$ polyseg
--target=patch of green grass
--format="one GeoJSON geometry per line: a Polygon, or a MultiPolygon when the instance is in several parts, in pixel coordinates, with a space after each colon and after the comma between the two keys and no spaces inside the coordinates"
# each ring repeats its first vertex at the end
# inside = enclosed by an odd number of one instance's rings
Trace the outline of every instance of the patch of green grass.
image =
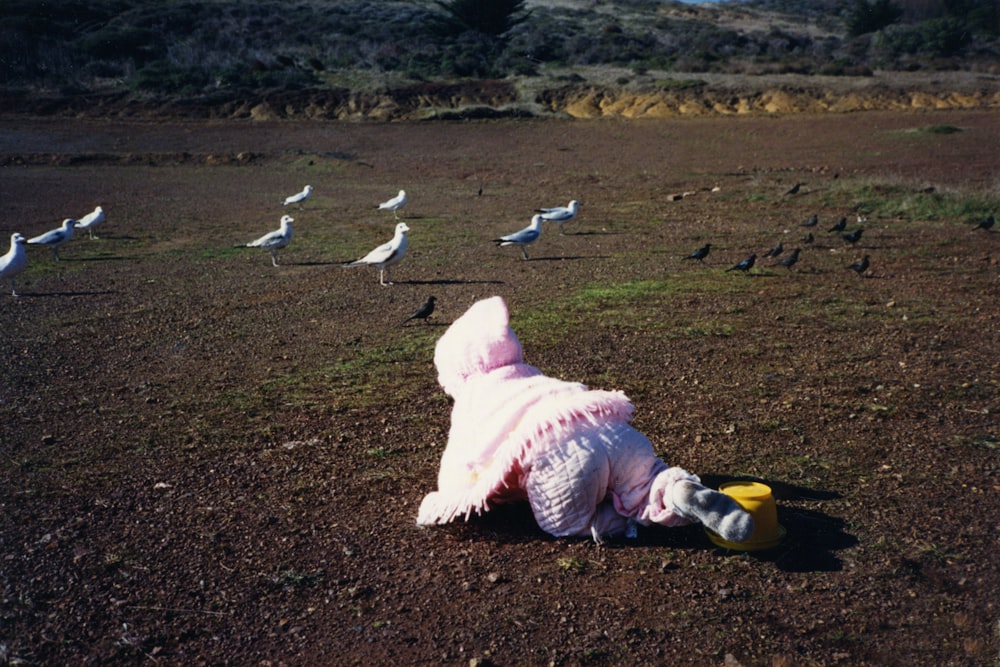
{"type": "Polygon", "coordinates": [[[561,571],[573,574],[581,574],[587,569],[587,563],[584,559],[577,557],[559,557],[556,562],[561,571]]]}
{"type": "Polygon", "coordinates": [[[970,192],[943,190],[927,190],[921,185],[915,183],[889,179],[867,179],[855,180],[845,179],[827,192],[827,203],[832,205],[850,200],[852,208],[874,217],[899,219],[913,221],[951,220],[966,223],[977,221],[993,213],[1000,208],[1000,196],[992,192],[970,192]]]}

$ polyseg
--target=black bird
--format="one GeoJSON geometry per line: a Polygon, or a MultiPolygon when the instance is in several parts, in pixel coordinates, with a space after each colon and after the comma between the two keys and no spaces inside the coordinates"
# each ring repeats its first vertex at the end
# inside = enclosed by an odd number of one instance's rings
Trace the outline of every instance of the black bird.
{"type": "Polygon", "coordinates": [[[812,244],[814,241],[814,237],[812,233],[811,232],[806,235],[808,236],[801,238],[801,242],[805,244],[812,244]]]}
{"type": "Polygon", "coordinates": [[[792,266],[798,262],[800,250],[799,248],[795,248],[790,255],[778,261],[773,265],[779,265],[784,267],[790,270],[792,266]]]}
{"type": "Polygon", "coordinates": [[[793,195],[798,193],[800,189],[802,184],[797,182],[790,189],[786,191],[785,195],[793,195]]]}
{"type": "Polygon", "coordinates": [[[415,311],[401,322],[400,326],[413,319],[421,319],[426,322],[427,318],[434,312],[436,297],[434,296],[430,296],[423,305],[422,305],[415,311]]]}
{"type": "Polygon", "coordinates": [[[693,252],[689,255],[683,258],[686,260],[691,259],[698,260],[703,262],[710,252],[711,246],[710,242],[693,252]]]}
{"type": "Polygon", "coordinates": [[[843,234],[842,238],[849,243],[853,244],[857,242],[861,237],[864,231],[864,228],[858,228],[858,229],[848,234],[843,234]]]}
{"type": "Polygon", "coordinates": [[[746,273],[753,267],[756,261],[757,255],[754,252],[744,259],[726,270],[726,272],[737,270],[746,273]]]}
{"type": "Polygon", "coordinates": [[[813,227],[817,225],[819,220],[818,219],[818,214],[814,214],[805,221],[799,224],[805,227],[813,227]]]}
{"type": "Polygon", "coordinates": [[[828,230],[829,233],[840,232],[844,231],[846,227],[847,221],[847,217],[842,217],[835,225],[828,230]]]}
{"type": "Polygon", "coordinates": [[[779,243],[773,247],[764,254],[763,258],[774,257],[778,257],[783,251],[783,245],[779,240],[779,243]]]}
{"type": "Polygon", "coordinates": [[[992,214],[990,216],[980,221],[973,229],[978,229],[989,230],[994,226],[995,222],[995,218],[992,214]]]}
{"type": "Polygon", "coordinates": [[[869,267],[870,265],[869,255],[865,254],[862,259],[855,262],[848,267],[850,269],[854,271],[859,275],[863,274],[869,267]]]}

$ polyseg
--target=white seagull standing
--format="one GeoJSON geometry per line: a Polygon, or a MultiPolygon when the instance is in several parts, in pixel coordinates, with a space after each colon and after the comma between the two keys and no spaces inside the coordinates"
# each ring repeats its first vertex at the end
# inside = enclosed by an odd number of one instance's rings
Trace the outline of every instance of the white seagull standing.
{"type": "Polygon", "coordinates": [[[579,204],[577,200],[573,200],[565,207],[543,208],[536,211],[542,215],[543,220],[558,223],[560,234],[564,233],[563,227],[564,223],[571,221],[576,217],[579,204]]]}
{"type": "Polygon", "coordinates": [[[15,276],[24,271],[28,263],[27,253],[24,246],[25,242],[25,237],[19,233],[14,232],[11,236],[11,246],[8,252],[0,258],[0,280],[10,279],[11,283],[12,295],[17,297],[15,282],[15,276]]]}
{"type": "Polygon", "coordinates": [[[398,220],[397,210],[403,206],[407,201],[407,195],[404,190],[400,190],[396,196],[386,201],[381,203],[377,206],[378,210],[388,210],[393,212],[395,218],[398,220]]]}
{"type": "Polygon", "coordinates": [[[265,235],[245,245],[245,247],[264,248],[270,251],[273,266],[279,266],[277,259],[277,250],[284,248],[292,241],[293,231],[291,224],[294,220],[290,215],[283,215],[280,221],[280,228],[265,235]]]}
{"type": "Polygon", "coordinates": [[[311,185],[306,185],[302,191],[293,195],[287,197],[284,201],[283,206],[287,206],[291,204],[301,204],[307,200],[311,196],[313,189],[311,185]]]}
{"type": "Polygon", "coordinates": [[[53,230],[27,240],[27,244],[40,245],[45,245],[51,248],[55,257],[56,261],[60,260],[58,253],[58,248],[73,238],[76,223],[76,219],[66,218],[60,228],[53,230]]]}
{"type": "Polygon", "coordinates": [[[541,225],[543,218],[542,214],[537,214],[532,217],[531,224],[527,227],[517,232],[495,239],[494,242],[500,247],[512,245],[519,245],[523,260],[529,259],[525,249],[525,246],[538,240],[541,234],[541,225]]]}
{"type": "Polygon", "coordinates": [[[380,285],[392,284],[389,267],[402,259],[406,252],[408,245],[408,239],[406,233],[410,229],[403,221],[396,225],[394,237],[388,242],[374,249],[361,259],[345,264],[346,267],[365,265],[376,266],[379,270],[380,285]],[[388,283],[382,278],[389,277],[388,283]]]}
{"type": "Polygon", "coordinates": [[[105,222],[106,218],[105,212],[101,206],[97,206],[94,210],[81,218],[77,222],[77,228],[87,230],[91,239],[99,238],[94,235],[94,228],[105,222]]]}

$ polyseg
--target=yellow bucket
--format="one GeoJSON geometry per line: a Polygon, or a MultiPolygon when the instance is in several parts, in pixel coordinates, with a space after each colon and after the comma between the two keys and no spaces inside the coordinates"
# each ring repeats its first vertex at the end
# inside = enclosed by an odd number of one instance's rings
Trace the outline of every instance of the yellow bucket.
{"type": "Polygon", "coordinates": [[[714,544],[729,549],[747,551],[763,550],[778,546],[785,536],[787,531],[777,522],[777,506],[770,487],[762,483],[749,481],[737,481],[721,485],[719,490],[732,498],[754,518],[754,531],[750,538],[742,542],[730,542],[710,530],[706,529],[709,538],[714,544]]]}

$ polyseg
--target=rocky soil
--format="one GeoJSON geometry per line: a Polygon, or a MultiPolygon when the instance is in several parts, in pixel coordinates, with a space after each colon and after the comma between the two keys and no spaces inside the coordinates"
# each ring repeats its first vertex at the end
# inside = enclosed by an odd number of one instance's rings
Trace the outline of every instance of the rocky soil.
{"type": "Polygon", "coordinates": [[[248,119],[253,114],[192,109],[188,120],[120,111],[110,117],[72,103],[50,117],[0,117],[0,232],[34,235],[103,204],[109,219],[93,241],[82,234],[61,250],[62,262],[34,246],[14,299],[5,286],[0,303],[0,663],[8,664],[947,665],[997,665],[1000,639],[998,532],[999,233],[973,229],[968,215],[926,219],[908,210],[876,214],[874,204],[904,192],[972,200],[997,193],[1000,116],[990,109],[674,118],[639,122],[540,120],[370,124],[248,119]],[[642,529],[637,540],[598,544],[545,536],[522,505],[506,506],[456,525],[420,530],[413,521],[420,499],[432,489],[449,427],[449,402],[435,382],[432,347],[446,326],[479,297],[505,296],[529,361],[554,376],[627,392],[637,407],[635,422],[666,460],[698,473],[713,486],[732,479],[763,479],[775,490],[787,538],[772,552],[744,553],[716,549],[699,527],[642,529]],[[403,187],[412,199],[400,213],[410,227],[411,250],[384,288],[371,270],[340,267],[390,237],[394,219],[374,206],[403,187]],[[534,207],[583,201],[582,213],[563,236],[548,228],[526,261],[489,240],[525,225],[534,207]],[[284,212],[294,215],[296,237],[276,268],[264,251],[234,247],[274,228],[284,212]],[[724,270],[751,252],[760,254],[780,241],[803,252],[792,270],[761,260],[749,276],[724,270]],[[826,231],[842,215],[866,233],[855,246],[826,231]],[[440,306],[428,323],[398,323],[432,293],[440,306]],[[283,211],[280,201],[309,182],[316,195],[301,208],[283,211]],[[704,264],[682,258],[708,241],[714,248],[704,264]],[[846,267],[867,253],[872,267],[860,277],[846,267]],[[800,222],[819,216],[811,245],[800,222]]]}

